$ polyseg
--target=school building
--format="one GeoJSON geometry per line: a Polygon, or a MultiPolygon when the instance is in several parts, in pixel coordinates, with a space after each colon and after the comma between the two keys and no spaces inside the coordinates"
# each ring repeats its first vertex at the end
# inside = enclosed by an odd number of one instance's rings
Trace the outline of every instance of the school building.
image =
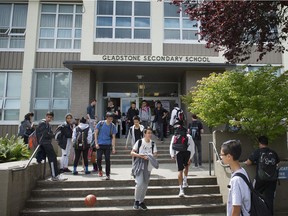
{"type": "MultiPolygon", "coordinates": [[[[221,53],[205,48],[205,42],[199,42],[197,33],[201,24],[191,20],[182,12],[177,12],[178,8],[166,1],[148,0],[64,0],[60,1],[52,0],[47,1],[37,0],[0,0],[0,126],[2,133],[15,131],[19,123],[27,112],[31,111],[35,112],[35,121],[42,119],[48,110],[55,113],[55,123],[62,122],[66,113],[70,112],[75,116],[84,116],[89,102],[93,97],[97,99],[96,111],[99,118],[103,118],[108,99],[113,99],[122,112],[126,111],[132,101],[136,101],[138,108],[141,100],[146,99],[152,107],[155,100],[160,100],[166,108],[171,110],[174,103],[180,101],[180,96],[188,92],[202,77],[207,76],[212,72],[224,72],[227,68],[236,66],[227,64],[221,53]]],[[[270,53],[265,56],[262,61],[256,62],[258,54],[254,52],[250,59],[242,64],[249,64],[249,69],[269,64],[288,68],[287,53],[270,53]]]]}

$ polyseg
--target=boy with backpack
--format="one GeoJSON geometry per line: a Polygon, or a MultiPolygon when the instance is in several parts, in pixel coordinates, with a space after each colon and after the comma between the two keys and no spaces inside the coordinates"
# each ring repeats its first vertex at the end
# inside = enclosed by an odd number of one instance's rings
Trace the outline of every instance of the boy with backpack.
{"type": "Polygon", "coordinates": [[[280,161],[278,156],[276,152],[268,148],[268,138],[265,136],[260,136],[258,139],[259,145],[259,149],[255,150],[248,159],[245,163],[247,165],[251,165],[256,164],[255,190],[262,194],[265,200],[272,215],[273,215],[273,204],[276,187],[277,183],[278,175],[278,165],[280,161]]]}
{"type": "Polygon", "coordinates": [[[148,210],[144,202],[144,201],[148,187],[148,184],[150,179],[150,175],[153,167],[158,168],[158,163],[154,157],[158,156],[157,155],[157,148],[155,143],[151,139],[153,132],[152,128],[148,127],[148,128],[144,130],[144,137],[136,142],[131,152],[131,157],[135,158],[132,169],[132,173],[134,174],[135,178],[136,185],[135,190],[135,200],[134,204],[133,209],[137,210],[141,209],[142,210],[148,210]]]}
{"type": "Polygon", "coordinates": [[[192,121],[193,122],[189,123],[188,130],[190,135],[191,135],[193,140],[195,144],[195,153],[193,158],[195,167],[201,167],[202,165],[202,149],[201,138],[201,134],[204,133],[203,125],[202,124],[198,119],[197,115],[196,114],[192,114],[192,121]]]}
{"type": "Polygon", "coordinates": [[[85,168],[85,174],[89,174],[91,173],[88,169],[88,151],[90,147],[90,145],[92,141],[92,131],[90,128],[89,124],[87,124],[87,121],[83,116],[80,120],[80,124],[76,127],[73,129],[72,140],[72,141],[74,145],[75,155],[73,171],[73,175],[78,175],[77,166],[82,152],[85,168]]]}
{"type": "Polygon", "coordinates": [[[132,149],[134,145],[138,140],[143,138],[144,134],[144,126],[142,125],[140,125],[140,117],[138,116],[134,116],[133,119],[134,125],[129,128],[128,135],[126,141],[126,145],[125,147],[127,150],[129,141],[130,141],[132,149]]]}
{"type": "Polygon", "coordinates": [[[220,156],[224,164],[229,165],[232,172],[230,181],[228,187],[229,189],[227,205],[227,216],[250,216],[251,200],[251,193],[249,187],[243,178],[243,177],[249,181],[249,178],[245,170],[240,166],[239,159],[241,155],[242,151],[240,141],[234,140],[228,140],[222,144],[221,149],[220,156]],[[241,175],[244,177],[239,176],[241,175]]]}
{"type": "Polygon", "coordinates": [[[106,174],[106,180],[110,180],[110,173],[111,169],[110,160],[111,148],[114,155],[116,152],[115,146],[116,134],[117,132],[116,127],[113,123],[113,121],[114,113],[108,112],[106,114],[106,120],[98,122],[98,123],[95,128],[95,144],[97,151],[97,158],[98,172],[98,176],[101,177],[103,176],[102,167],[102,155],[104,154],[105,158],[106,168],[105,170],[106,174]]]}
{"type": "Polygon", "coordinates": [[[180,191],[179,192],[179,197],[183,197],[185,196],[184,192],[184,188],[188,187],[187,179],[189,168],[194,151],[195,147],[194,146],[194,142],[192,138],[187,132],[186,128],[185,128],[181,125],[177,126],[179,127],[175,127],[175,132],[173,136],[172,137],[170,144],[170,154],[172,159],[177,161],[176,162],[178,167],[178,183],[180,191]],[[183,175],[183,169],[184,171],[184,178],[183,175]]]}
{"type": "Polygon", "coordinates": [[[174,105],[174,108],[171,113],[170,124],[171,127],[173,127],[178,124],[183,125],[185,120],[185,116],[183,111],[176,102],[174,105]]]}

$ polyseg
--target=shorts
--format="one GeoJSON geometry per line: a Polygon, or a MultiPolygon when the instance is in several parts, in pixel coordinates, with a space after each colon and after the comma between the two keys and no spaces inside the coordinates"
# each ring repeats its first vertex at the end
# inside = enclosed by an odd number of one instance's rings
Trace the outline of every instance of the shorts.
{"type": "Polygon", "coordinates": [[[178,154],[176,156],[176,160],[178,167],[178,171],[183,171],[183,170],[188,164],[188,162],[190,159],[191,152],[189,151],[181,151],[183,152],[178,152],[178,154]]]}

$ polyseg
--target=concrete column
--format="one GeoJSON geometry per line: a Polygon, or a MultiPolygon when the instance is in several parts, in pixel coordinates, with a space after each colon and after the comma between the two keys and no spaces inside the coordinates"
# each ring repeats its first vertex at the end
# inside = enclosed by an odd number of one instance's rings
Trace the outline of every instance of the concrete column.
{"type": "Polygon", "coordinates": [[[151,1],[151,31],[152,51],[152,55],[157,55],[161,56],[163,55],[163,51],[164,31],[164,18],[163,20],[164,14],[164,1],[159,2],[155,0],[151,1]]]}
{"type": "Polygon", "coordinates": [[[86,116],[86,111],[87,107],[89,104],[90,81],[90,70],[86,70],[85,69],[81,70],[75,70],[73,71],[72,80],[71,103],[71,111],[72,115],[81,118],[82,116],[86,116]]]}
{"type": "MultiPolygon", "coordinates": [[[[282,53],[282,61],[283,69],[284,71],[288,70],[288,60],[287,62],[288,56],[288,51],[284,51],[286,52],[282,53]]],[[[285,47],[285,49],[288,49],[288,42],[286,41],[282,41],[282,42],[285,47]]]]}
{"type": "Polygon", "coordinates": [[[32,85],[33,69],[35,65],[36,52],[37,48],[38,28],[38,19],[40,11],[40,0],[29,0],[28,6],[27,21],[26,29],[25,44],[24,52],[23,69],[22,74],[21,93],[21,97],[20,114],[19,118],[22,119],[26,113],[30,111],[31,105],[31,95],[32,85]]]}
{"type": "Polygon", "coordinates": [[[83,9],[84,13],[82,15],[82,31],[81,50],[81,55],[80,60],[93,60],[93,49],[95,26],[95,17],[96,1],[87,0],[83,0],[83,9]]]}

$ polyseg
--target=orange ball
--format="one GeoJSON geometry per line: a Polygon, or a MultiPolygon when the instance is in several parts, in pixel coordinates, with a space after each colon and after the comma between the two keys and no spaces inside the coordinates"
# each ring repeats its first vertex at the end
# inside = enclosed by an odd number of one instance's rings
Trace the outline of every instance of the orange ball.
{"type": "Polygon", "coordinates": [[[84,201],[86,206],[88,207],[92,207],[95,206],[97,200],[95,195],[91,194],[86,196],[84,201]]]}

